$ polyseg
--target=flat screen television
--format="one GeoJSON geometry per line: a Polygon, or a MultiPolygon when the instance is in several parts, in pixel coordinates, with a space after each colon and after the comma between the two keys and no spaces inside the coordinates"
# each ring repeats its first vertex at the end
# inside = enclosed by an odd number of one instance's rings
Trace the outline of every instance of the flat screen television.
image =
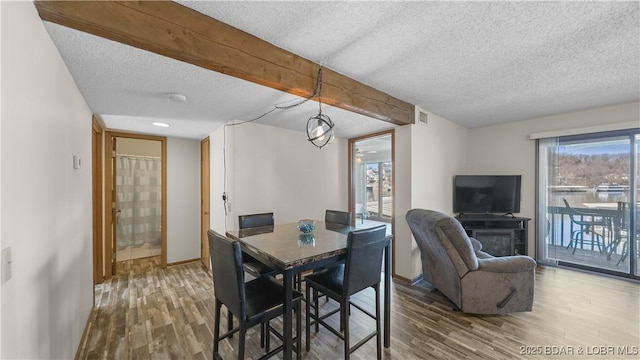
{"type": "Polygon", "coordinates": [[[454,181],[454,199],[453,212],[458,213],[471,214],[520,213],[521,185],[521,175],[456,175],[454,181]]]}

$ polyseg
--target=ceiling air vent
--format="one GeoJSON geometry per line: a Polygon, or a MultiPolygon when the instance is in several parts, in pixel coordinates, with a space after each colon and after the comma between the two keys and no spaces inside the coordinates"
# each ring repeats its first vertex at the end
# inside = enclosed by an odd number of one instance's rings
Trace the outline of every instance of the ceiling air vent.
{"type": "Polygon", "coordinates": [[[426,126],[428,126],[428,115],[426,112],[420,111],[419,112],[419,116],[418,120],[419,124],[426,126]]]}

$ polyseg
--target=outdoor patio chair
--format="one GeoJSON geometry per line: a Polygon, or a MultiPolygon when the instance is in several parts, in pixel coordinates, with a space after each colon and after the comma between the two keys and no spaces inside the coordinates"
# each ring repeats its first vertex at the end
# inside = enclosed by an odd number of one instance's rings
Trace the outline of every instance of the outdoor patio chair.
{"type": "Polygon", "coordinates": [[[572,255],[573,253],[574,255],[579,243],[581,249],[583,249],[585,243],[590,244],[593,251],[597,245],[600,254],[606,249],[606,245],[604,242],[604,229],[610,227],[610,224],[607,218],[597,211],[582,210],[578,210],[570,206],[566,198],[562,198],[566,207],[572,224],[571,239],[566,249],[573,247],[572,255]],[[585,234],[590,234],[590,239],[585,239],[585,234]],[[595,232],[597,228],[601,229],[602,233],[595,232]],[[576,225],[578,228],[574,230],[572,225],[576,225]]]}

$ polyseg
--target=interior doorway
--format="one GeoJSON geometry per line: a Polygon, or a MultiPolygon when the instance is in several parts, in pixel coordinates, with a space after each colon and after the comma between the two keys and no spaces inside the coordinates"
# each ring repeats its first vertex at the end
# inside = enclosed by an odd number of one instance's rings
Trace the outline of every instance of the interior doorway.
{"type": "Polygon", "coordinates": [[[138,258],[160,256],[162,267],[166,266],[166,138],[151,136],[123,133],[107,132],[107,159],[106,163],[107,201],[108,206],[106,223],[107,243],[105,257],[111,264],[111,271],[107,272],[109,276],[115,273],[117,264],[138,258]]]}
{"type": "Polygon", "coordinates": [[[104,131],[99,116],[94,115],[92,119],[92,202],[93,224],[93,259],[94,285],[104,282],[103,236],[104,235],[103,220],[103,187],[104,183],[103,174],[103,161],[104,131]]]}
{"type": "MultiPolygon", "coordinates": [[[[391,235],[394,231],[394,131],[391,130],[352,139],[349,140],[349,166],[350,170],[349,197],[349,207],[352,214],[353,225],[357,228],[367,228],[382,224],[387,225],[387,234],[391,235]]],[[[392,241],[392,254],[394,246],[392,241]]]]}
{"type": "Polygon", "coordinates": [[[210,227],[210,147],[209,136],[201,141],[201,262],[206,269],[210,269],[210,263],[208,237],[207,232],[210,227]]]}

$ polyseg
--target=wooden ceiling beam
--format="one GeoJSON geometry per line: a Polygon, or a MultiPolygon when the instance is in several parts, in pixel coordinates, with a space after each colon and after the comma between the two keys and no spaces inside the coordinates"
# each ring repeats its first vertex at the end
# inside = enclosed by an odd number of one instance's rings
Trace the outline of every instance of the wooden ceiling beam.
{"type": "MultiPolygon", "coordinates": [[[[311,97],[314,93],[318,64],[275,46],[254,36],[174,2],[163,1],[35,1],[41,19],[185,62],[302,97],[311,97]]],[[[322,102],[327,104],[398,125],[414,124],[414,106],[329,69],[323,68],[322,102]]]]}

